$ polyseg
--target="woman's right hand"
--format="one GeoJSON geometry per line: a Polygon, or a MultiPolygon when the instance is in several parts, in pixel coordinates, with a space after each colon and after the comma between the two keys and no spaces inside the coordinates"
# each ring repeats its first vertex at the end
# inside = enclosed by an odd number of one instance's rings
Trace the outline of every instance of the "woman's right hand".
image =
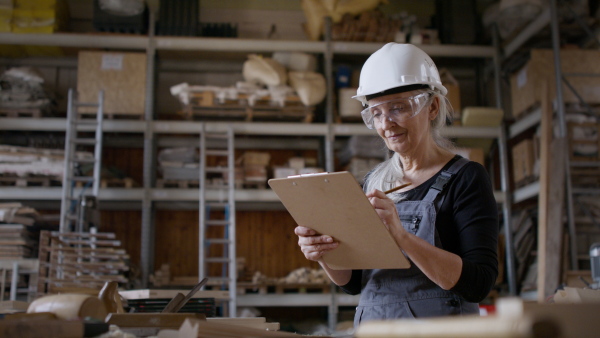
{"type": "Polygon", "coordinates": [[[302,226],[297,226],[295,229],[295,234],[299,236],[298,244],[307,259],[314,261],[319,261],[323,255],[329,251],[333,250],[339,246],[339,242],[337,242],[330,236],[318,234],[316,231],[310,228],[302,226]]]}

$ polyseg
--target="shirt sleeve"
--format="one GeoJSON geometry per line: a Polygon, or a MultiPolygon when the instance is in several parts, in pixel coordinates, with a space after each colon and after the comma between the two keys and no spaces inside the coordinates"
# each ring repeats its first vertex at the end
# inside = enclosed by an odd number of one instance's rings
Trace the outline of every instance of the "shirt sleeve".
{"type": "Polygon", "coordinates": [[[460,277],[456,284],[451,290],[470,302],[480,302],[487,296],[494,285],[498,274],[498,261],[497,252],[499,224],[498,217],[498,210],[490,180],[485,168],[478,163],[470,162],[463,170],[462,174],[454,183],[454,189],[450,189],[449,194],[444,203],[449,203],[451,206],[453,222],[457,229],[457,243],[451,243],[454,247],[452,251],[458,254],[462,259],[463,265],[460,277]]]}
{"type": "Polygon", "coordinates": [[[362,270],[352,270],[352,274],[349,282],[346,284],[339,287],[346,293],[352,295],[356,295],[360,293],[362,288],[361,282],[362,278],[362,270]]]}

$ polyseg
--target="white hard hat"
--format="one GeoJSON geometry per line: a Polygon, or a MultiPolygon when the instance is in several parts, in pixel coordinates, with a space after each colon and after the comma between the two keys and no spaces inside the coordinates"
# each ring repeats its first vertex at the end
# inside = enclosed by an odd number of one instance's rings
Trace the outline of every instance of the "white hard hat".
{"type": "Polygon", "coordinates": [[[388,43],[371,55],[364,64],[360,74],[359,85],[357,93],[353,98],[358,100],[365,104],[367,103],[367,96],[383,92],[395,88],[407,86],[422,85],[426,85],[433,89],[437,88],[443,95],[447,95],[447,90],[442,84],[438,70],[431,58],[423,51],[419,48],[410,44],[388,43]]]}

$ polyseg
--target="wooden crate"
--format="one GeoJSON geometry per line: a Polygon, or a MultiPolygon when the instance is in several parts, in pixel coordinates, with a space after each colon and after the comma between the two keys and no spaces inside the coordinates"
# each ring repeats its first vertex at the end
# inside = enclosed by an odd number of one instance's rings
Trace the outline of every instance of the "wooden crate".
{"type": "Polygon", "coordinates": [[[257,99],[251,106],[248,100],[248,96],[240,94],[237,99],[217,100],[213,92],[205,91],[206,92],[192,93],[190,100],[190,104],[184,105],[183,112],[186,119],[191,120],[199,119],[259,121],[298,121],[308,123],[312,122],[314,113],[314,106],[304,106],[297,96],[288,96],[285,101],[283,106],[277,105],[270,101],[268,97],[257,99]]]}
{"type": "MultiPolygon", "coordinates": [[[[104,90],[104,113],[110,115],[117,115],[122,114],[139,116],[144,114],[145,110],[146,80],[146,53],[134,53],[81,51],[78,56],[77,88],[79,102],[93,103],[98,101],[98,94],[100,90],[104,90]]],[[[84,113],[94,112],[96,108],[89,108],[81,107],[79,112],[84,113]]]]}

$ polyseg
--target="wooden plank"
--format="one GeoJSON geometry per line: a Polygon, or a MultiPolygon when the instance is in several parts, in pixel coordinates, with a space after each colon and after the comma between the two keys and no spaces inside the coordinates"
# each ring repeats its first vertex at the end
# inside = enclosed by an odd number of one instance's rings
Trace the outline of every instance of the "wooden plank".
{"type": "Polygon", "coordinates": [[[84,331],[84,326],[82,321],[72,320],[52,320],[40,319],[27,321],[21,320],[5,320],[0,321],[0,337],[52,337],[75,338],[83,337],[84,331]]]}
{"type": "Polygon", "coordinates": [[[553,113],[552,104],[549,100],[546,83],[542,83],[541,89],[542,131],[540,139],[540,177],[538,239],[538,273],[537,284],[538,288],[537,301],[543,304],[549,296],[553,294],[560,282],[561,248],[563,223],[562,217],[564,194],[565,163],[566,143],[564,138],[553,138],[553,113]]]}
{"type": "MultiPolygon", "coordinates": [[[[123,298],[128,299],[150,299],[171,298],[175,297],[179,293],[186,294],[190,290],[180,289],[141,289],[137,290],[118,291],[123,298]]],[[[194,294],[194,298],[206,298],[225,299],[229,298],[229,291],[209,290],[200,290],[194,294]]]]}

